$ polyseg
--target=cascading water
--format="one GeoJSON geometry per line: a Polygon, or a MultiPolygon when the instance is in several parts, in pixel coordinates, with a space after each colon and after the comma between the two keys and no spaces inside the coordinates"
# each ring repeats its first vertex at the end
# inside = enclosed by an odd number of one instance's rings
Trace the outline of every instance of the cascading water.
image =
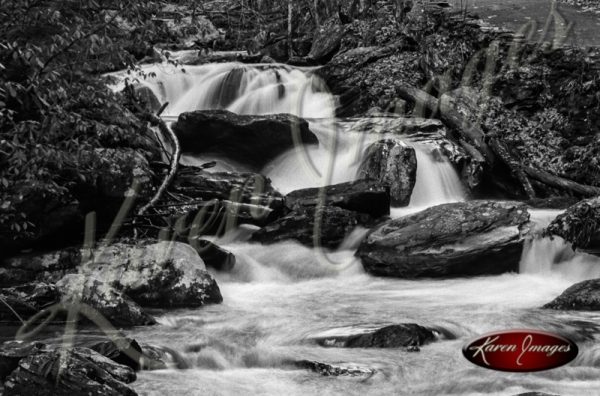
{"type": "MultiPolygon", "coordinates": [[[[353,252],[366,230],[357,228],[335,253],[311,249],[294,242],[281,242],[267,247],[247,242],[250,229],[242,228],[215,241],[235,254],[238,262],[232,272],[215,274],[225,300],[223,304],[165,313],[159,317],[160,326],[136,329],[129,334],[150,344],[168,346],[187,370],[166,370],[140,373],[135,387],[140,393],[151,395],[174,394],[360,395],[371,394],[475,395],[491,394],[508,395],[537,390],[566,395],[590,394],[600,388],[600,349],[579,333],[582,327],[595,327],[600,315],[589,313],[562,313],[537,309],[576,281],[600,275],[598,258],[568,252],[569,247],[559,240],[536,239],[524,250],[520,274],[448,280],[409,280],[377,278],[365,274],[353,252]],[[461,357],[460,349],[468,338],[490,331],[518,327],[539,328],[572,336],[587,346],[571,365],[547,372],[527,375],[501,373],[477,368],[461,357]],[[420,354],[400,350],[323,348],[306,341],[310,337],[331,333],[359,332],[372,326],[408,322],[440,327],[455,336],[423,347],[420,354]],[[295,367],[291,362],[305,359],[372,368],[377,372],[371,376],[328,378],[295,367]]],[[[299,147],[280,156],[262,170],[284,194],[294,189],[354,180],[365,147],[380,135],[353,132],[346,122],[333,119],[335,101],[311,71],[279,65],[220,64],[188,67],[184,73],[166,66],[152,66],[146,70],[157,75],[144,81],[162,100],[170,103],[165,114],[170,117],[195,109],[226,109],[243,114],[291,113],[309,118],[311,130],[319,137],[319,147],[299,147]]],[[[418,164],[417,182],[408,208],[394,209],[391,216],[399,216],[437,204],[465,199],[457,174],[448,162],[435,157],[426,143],[414,143],[404,136],[393,136],[416,148],[418,164]]],[[[557,213],[535,212],[533,218],[541,228],[557,213]]],[[[187,158],[200,164],[208,158],[187,158]]]]}

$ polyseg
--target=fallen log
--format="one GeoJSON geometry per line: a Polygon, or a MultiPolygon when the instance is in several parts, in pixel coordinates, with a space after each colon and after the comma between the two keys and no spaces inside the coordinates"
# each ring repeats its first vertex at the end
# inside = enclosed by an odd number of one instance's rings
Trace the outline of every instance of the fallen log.
{"type": "Polygon", "coordinates": [[[548,172],[529,167],[525,167],[524,170],[530,177],[549,186],[575,193],[585,197],[589,197],[600,196],[600,187],[585,185],[554,175],[548,172]]]}

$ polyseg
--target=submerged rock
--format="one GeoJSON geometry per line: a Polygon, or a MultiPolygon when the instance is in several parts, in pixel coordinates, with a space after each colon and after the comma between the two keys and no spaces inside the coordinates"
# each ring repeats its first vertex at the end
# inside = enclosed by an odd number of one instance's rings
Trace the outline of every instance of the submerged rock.
{"type": "Polygon", "coordinates": [[[23,358],[19,361],[18,366],[6,379],[4,386],[4,395],[9,396],[35,395],[46,396],[54,395],[123,396],[136,396],[136,392],[126,384],[133,382],[136,378],[135,372],[130,368],[115,362],[90,349],[84,348],[71,348],[73,349],[38,352],[23,358]]]}
{"type": "Polygon", "coordinates": [[[436,206],[415,214],[388,221],[371,231],[360,245],[357,254],[361,259],[365,270],[376,275],[406,278],[427,277],[447,277],[495,274],[518,270],[529,213],[525,204],[514,202],[480,201],[470,201],[436,206]]]}
{"type": "Polygon", "coordinates": [[[409,204],[412,191],[416,182],[417,161],[414,149],[394,140],[388,139],[371,144],[367,149],[364,158],[359,168],[358,173],[359,178],[376,180],[390,187],[390,192],[391,204],[394,206],[405,206],[409,204]]]}
{"type": "Polygon", "coordinates": [[[289,114],[263,115],[240,115],[223,110],[203,110],[181,114],[173,126],[173,130],[179,139],[184,152],[201,153],[205,152],[221,154],[240,162],[260,169],[272,160],[296,144],[318,144],[317,138],[309,129],[308,124],[305,120],[289,114]]]}
{"type": "Polygon", "coordinates": [[[109,246],[96,253],[93,263],[84,265],[82,271],[87,275],[93,278],[100,279],[123,293],[142,306],[165,307],[193,307],[222,302],[222,297],[218,286],[210,274],[205,270],[205,266],[199,255],[191,246],[176,242],[162,242],[143,246],[137,246],[118,243],[109,246]]]}
{"type": "Polygon", "coordinates": [[[319,206],[334,206],[351,211],[367,214],[374,218],[378,218],[390,214],[390,192],[389,187],[377,181],[371,180],[358,180],[358,181],[342,183],[328,186],[321,188],[310,188],[298,190],[289,193],[285,198],[285,204],[290,210],[294,210],[319,206]]]}
{"type": "Polygon", "coordinates": [[[552,301],[542,307],[546,309],[565,310],[581,310],[596,311],[600,310],[600,279],[593,279],[577,283],[565,290],[562,294],[552,301]]]}
{"type": "Polygon", "coordinates": [[[295,362],[296,367],[310,370],[324,376],[350,376],[354,377],[358,376],[369,377],[375,374],[377,370],[370,368],[352,365],[332,364],[308,360],[303,360],[295,362]]]}
{"type": "Polygon", "coordinates": [[[390,348],[413,347],[418,347],[438,339],[438,335],[437,331],[412,323],[392,325],[364,333],[358,334],[340,336],[322,337],[314,339],[319,345],[327,347],[362,348],[390,348]]]}
{"type": "MultiPolygon", "coordinates": [[[[80,316],[80,319],[94,322],[106,318],[112,325],[127,327],[132,326],[151,325],[156,324],[156,320],[136,303],[128,297],[107,284],[97,279],[79,274],[68,274],[56,284],[62,296],[61,302],[66,306],[82,303],[93,309],[89,313],[87,309],[83,311],[88,315],[80,316]],[[101,319],[97,316],[101,314],[101,319]]],[[[102,323],[96,323],[100,326],[102,323]]]]}
{"type": "Polygon", "coordinates": [[[273,243],[285,240],[295,240],[307,246],[320,246],[330,248],[337,248],[344,240],[358,225],[372,222],[372,218],[367,215],[333,206],[316,207],[300,207],[296,210],[255,232],[252,236],[252,240],[267,244],[273,243]]]}

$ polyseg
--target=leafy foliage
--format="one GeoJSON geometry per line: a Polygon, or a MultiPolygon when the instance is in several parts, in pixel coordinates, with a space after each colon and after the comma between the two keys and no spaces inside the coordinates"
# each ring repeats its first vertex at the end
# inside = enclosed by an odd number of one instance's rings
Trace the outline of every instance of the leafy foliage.
{"type": "Polygon", "coordinates": [[[36,222],[24,208],[30,195],[40,195],[59,206],[76,200],[77,186],[90,181],[98,164],[81,159],[94,157],[85,154],[99,148],[127,147],[137,149],[150,149],[147,140],[143,138],[144,125],[123,107],[120,97],[107,89],[100,73],[133,65],[137,58],[147,53],[149,41],[156,32],[151,21],[158,8],[158,3],[111,0],[102,1],[0,0],[0,239],[5,239],[16,233],[35,232],[36,222]]]}

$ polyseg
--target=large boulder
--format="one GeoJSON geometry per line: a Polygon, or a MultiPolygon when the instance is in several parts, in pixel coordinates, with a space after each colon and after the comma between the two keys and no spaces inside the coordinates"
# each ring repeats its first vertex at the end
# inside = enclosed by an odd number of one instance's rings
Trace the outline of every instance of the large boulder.
{"type": "Polygon", "coordinates": [[[45,308],[57,303],[60,298],[60,293],[56,286],[42,282],[32,282],[18,286],[0,289],[0,298],[3,302],[0,305],[0,320],[12,322],[20,322],[21,319],[26,320],[45,308]]]}
{"type": "Polygon", "coordinates": [[[74,348],[65,350],[43,351],[26,356],[20,360],[17,367],[6,379],[4,386],[4,395],[9,396],[35,395],[46,396],[56,395],[87,396],[136,396],[136,392],[126,384],[133,382],[136,378],[136,374],[131,368],[117,363],[87,348],[74,348]]]}
{"type": "Polygon", "coordinates": [[[173,126],[173,130],[179,139],[184,151],[198,153],[207,152],[221,154],[240,162],[260,169],[276,157],[297,144],[318,144],[317,138],[309,129],[308,124],[305,120],[289,114],[263,115],[240,115],[224,110],[203,110],[181,114],[173,126]]]}
{"type": "Polygon", "coordinates": [[[370,232],[360,246],[356,254],[361,258],[365,270],[376,275],[406,278],[472,276],[517,271],[529,218],[527,205],[515,202],[470,201],[436,206],[415,214],[385,222],[370,232]]]}
{"type": "Polygon", "coordinates": [[[349,182],[326,186],[321,188],[310,188],[292,191],[285,198],[285,205],[291,210],[296,210],[307,207],[326,206],[336,206],[348,210],[367,214],[375,218],[390,214],[390,192],[389,187],[377,181],[371,180],[359,180],[354,182],[349,182]]]}
{"type": "MultiPolygon", "coordinates": [[[[95,322],[102,319],[107,319],[113,326],[125,327],[147,325],[151,325],[156,323],[154,318],[128,297],[102,281],[80,274],[69,274],[59,281],[56,285],[62,295],[61,302],[66,307],[73,305],[84,304],[93,310],[91,312],[84,308],[85,315],[80,317],[81,320],[95,322]]],[[[96,323],[101,326],[101,321],[96,323]]]]}
{"type": "Polygon", "coordinates": [[[600,279],[593,279],[580,282],[566,289],[562,294],[552,301],[543,306],[542,308],[560,310],[581,310],[596,311],[600,310],[600,279]]]}
{"type": "Polygon", "coordinates": [[[307,246],[318,246],[330,248],[337,248],[352,231],[359,225],[365,225],[373,220],[370,216],[334,206],[319,207],[313,206],[311,207],[301,207],[285,216],[257,231],[252,236],[252,240],[267,244],[273,243],[285,240],[295,240],[307,246]]]}
{"type": "Polygon", "coordinates": [[[402,143],[391,139],[387,139],[376,142],[370,145],[367,149],[358,171],[359,178],[376,180],[390,187],[390,197],[392,206],[405,206],[409,204],[412,191],[416,182],[417,161],[415,151],[412,147],[409,147],[402,143]]]}
{"type": "Polygon", "coordinates": [[[110,245],[105,248],[95,252],[93,260],[82,266],[81,272],[93,278],[102,280],[109,285],[122,292],[142,306],[163,307],[196,307],[211,303],[221,303],[222,299],[219,288],[212,276],[206,271],[204,263],[196,251],[191,246],[176,242],[161,242],[142,246],[129,245],[120,243],[110,245]]]}
{"type": "Polygon", "coordinates": [[[544,235],[551,235],[558,236],[573,244],[573,248],[580,248],[584,249],[600,247],[600,197],[593,198],[584,200],[570,207],[563,213],[556,217],[544,231],[544,235]]]}

